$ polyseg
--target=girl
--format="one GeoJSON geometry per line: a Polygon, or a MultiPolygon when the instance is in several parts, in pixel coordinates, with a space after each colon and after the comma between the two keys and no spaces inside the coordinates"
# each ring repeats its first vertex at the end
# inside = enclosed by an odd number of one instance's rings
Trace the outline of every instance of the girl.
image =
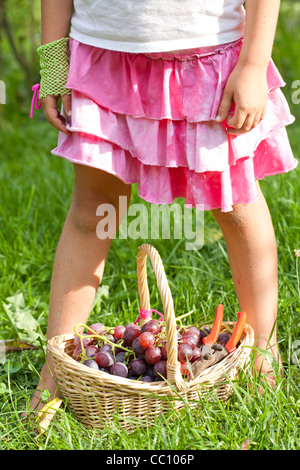
{"type": "MultiPolygon", "coordinates": [[[[172,203],[176,197],[185,197],[188,204],[201,204],[205,210],[211,210],[225,237],[233,279],[240,307],[247,312],[249,322],[253,327],[259,348],[269,348],[276,360],[280,361],[274,325],[277,317],[277,248],[270,215],[258,181],[266,176],[286,172],[295,168],[297,163],[292,154],[285,129],[293,120],[280,88],[284,83],[270,58],[281,0],[247,0],[243,9],[243,0],[73,0],[42,0],[42,45],[39,49],[42,67],[40,96],[46,118],[59,132],[58,147],[51,152],[73,162],[75,179],[73,197],[56,253],[50,295],[48,337],[72,332],[75,323],[86,323],[98,287],[102,277],[112,238],[101,240],[96,236],[96,208],[102,203],[112,203],[119,215],[119,196],[126,196],[129,206],[132,183],[139,182],[139,196],[152,203],[172,203]],[[57,100],[61,97],[67,120],[57,111],[57,100]]],[[[39,385],[31,403],[32,409],[38,404],[41,390],[45,388],[55,394],[55,383],[51,373],[52,365],[50,357],[43,369],[39,385]]],[[[258,357],[256,365],[269,374],[268,364],[258,357]]],[[[117,222],[117,230],[123,216],[117,222]]]]}

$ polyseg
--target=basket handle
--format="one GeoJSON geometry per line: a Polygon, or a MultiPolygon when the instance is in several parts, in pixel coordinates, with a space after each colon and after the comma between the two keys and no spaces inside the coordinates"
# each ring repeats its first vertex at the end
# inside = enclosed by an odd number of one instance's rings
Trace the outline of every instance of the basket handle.
{"type": "Polygon", "coordinates": [[[182,377],[180,369],[180,363],[178,360],[177,335],[176,322],[174,311],[174,305],[173,300],[166,276],[162,261],[158,252],[151,244],[144,244],[138,247],[137,266],[138,289],[141,307],[146,310],[150,310],[150,298],[147,279],[147,270],[146,261],[148,255],[152,264],[155,274],[163,306],[163,311],[166,324],[167,350],[167,379],[171,384],[175,384],[178,390],[183,390],[187,388],[186,383],[182,377]]]}

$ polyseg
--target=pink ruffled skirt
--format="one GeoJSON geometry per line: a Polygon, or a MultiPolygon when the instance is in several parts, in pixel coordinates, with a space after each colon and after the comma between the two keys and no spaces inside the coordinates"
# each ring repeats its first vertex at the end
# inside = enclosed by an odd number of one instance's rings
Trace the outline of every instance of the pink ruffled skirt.
{"type": "Polygon", "coordinates": [[[68,127],[72,133],[70,137],[60,132],[57,147],[51,152],[78,164],[86,165],[109,172],[129,184],[138,183],[139,196],[149,202],[157,204],[172,204],[175,198],[184,197],[186,205],[206,210],[219,208],[224,212],[232,210],[233,205],[239,203],[247,204],[258,200],[255,181],[269,175],[284,173],[294,169],[297,165],[290,146],[285,127],[294,121],[285,98],[280,88],[285,85],[274,63],[270,61],[267,73],[269,93],[266,116],[257,127],[245,135],[233,136],[226,134],[226,125],[215,121],[227,80],[239,57],[242,41],[221,46],[168,53],[138,54],[110,51],[83,44],[71,39],[70,44],[70,69],[67,86],[72,89],[72,118],[68,127]]]}

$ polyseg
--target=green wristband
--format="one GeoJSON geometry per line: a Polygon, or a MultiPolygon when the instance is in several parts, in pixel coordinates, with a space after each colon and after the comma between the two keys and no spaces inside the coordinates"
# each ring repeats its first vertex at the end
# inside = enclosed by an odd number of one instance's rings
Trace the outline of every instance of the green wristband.
{"type": "Polygon", "coordinates": [[[40,99],[49,95],[54,96],[60,96],[66,94],[71,94],[71,90],[66,88],[66,86],[69,70],[69,57],[68,53],[69,47],[69,38],[63,38],[41,46],[37,49],[40,59],[40,64],[41,70],[40,72],[41,78],[39,95],[40,99]]]}

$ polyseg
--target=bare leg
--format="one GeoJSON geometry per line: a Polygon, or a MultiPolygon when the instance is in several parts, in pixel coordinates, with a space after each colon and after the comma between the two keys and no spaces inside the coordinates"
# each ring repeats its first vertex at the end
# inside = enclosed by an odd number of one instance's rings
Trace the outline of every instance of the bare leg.
{"type": "MultiPolygon", "coordinates": [[[[235,205],[233,212],[223,213],[218,210],[212,212],[224,235],[234,284],[239,303],[240,309],[246,311],[248,323],[253,327],[255,335],[257,347],[270,350],[278,362],[280,357],[277,345],[276,332],[276,321],[277,315],[278,293],[277,248],[271,217],[264,197],[257,182],[259,197],[258,202],[246,206],[241,204],[235,205]]],[[[267,362],[261,356],[257,358],[257,369],[261,366],[266,373],[270,369],[267,362]]]]}
{"type": "MultiPolygon", "coordinates": [[[[129,204],[131,195],[131,186],[124,183],[118,178],[103,171],[79,165],[74,165],[75,181],[72,202],[63,229],[57,249],[54,263],[50,295],[47,339],[57,335],[73,333],[75,324],[86,322],[92,307],[95,295],[102,278],[108,253],[112,240],[111,238],[99,239],[96,233],[96,227],[100,220],[96,213],[97,207],[101,204],[111,204],[115,207],[117,216],[116,227],[117,230],[125,213],[118,220],[119,208],[119,196],[127,196],[127,209],[129,204]]],[[[53,368],[51,358],[47,355],[47,361],[42,369],[41,378],[31,402],[31,410],[39,404],[41,391],[46,389],[52,394],[52,398],[57,395],[56,385],[52,376],[53,368]]]]}

